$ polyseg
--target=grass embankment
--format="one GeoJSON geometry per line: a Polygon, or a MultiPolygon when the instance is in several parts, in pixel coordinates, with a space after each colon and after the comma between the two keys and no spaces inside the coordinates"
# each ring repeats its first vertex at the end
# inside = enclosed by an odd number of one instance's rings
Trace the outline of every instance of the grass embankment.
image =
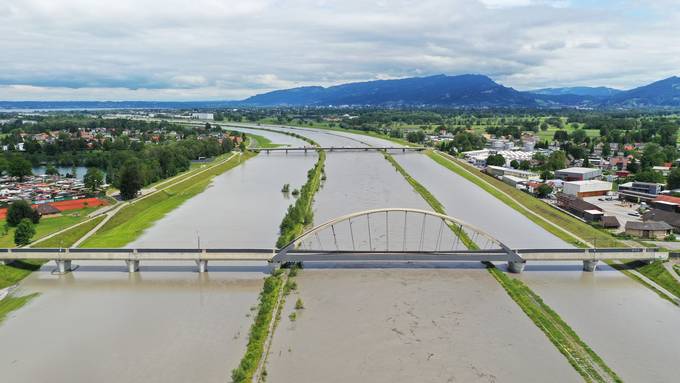
{"type": "MultiPolygon", "coordinates": [[[[0,289],[8,287],[16,284],[26,277],[32,272],[39,269],[45,262],[44,260],[18,260],[9,265],[0,265],[0,289]]],[[[37,232],[36,237],[38,239],[78,223],[86,219],[88,213],[97,208],[88,208],[71,212],[63,216],[51,218],[44,218],[36,227],[37,232]]],[[[14,229],[12,228],[9,233],[4,236],[0,239],[0,247],[15,247],[13,240],[13,233],[14,229]],[[8,242],[7,237],[11,238],[11,242],[8,242]]],[[[66,232],[40,243],[37,247],[59,247],[58,241],[66,232]],[[50,243],[50,246],[46,246],[45,243],[50,243]],[[54,241],[57,241],[56,245],[54,241]]],[[[72,230],[76,230],[83,226],[88,226],[89,222],[78,226],[72,230]]],[[[64,247],[68,246],[67,238],[64,241],[64,247]]],[[[12,296],[5,299],[12,299],[12,296]]],[[[14,306],[17,308],[21,306],[14,306]]]]}
{"type": "Polygon", "coordinates": [[[0,324],[4,321],[9,312],[16,310],[22,307],[32,299],[38,295],[38,293],[28,295],[19,297],[10,296],[0,301],[0,324]]]}
{"type": "MultiPolygon", "coordinates": [[[[655,262],[648,264],[641,262],[631,262],[626,265],[630,267],[635,267],[636,270],[648,278],[654,281],[672,293],[677,297],[680,297],[680,284],[669,272],[664,266],[662,261],[655,261],[655,262]]],[[[676,267],[676,273],[678,270],[676,267]]]]}
{"type": "Polygon", "coordinates": [[[136,239],[155,222],[191,198],[204,191],[214,177],[238,165],[242,162],[256,155],[255,153],[246,152],[242,156],[237,155],[226,161],[188,179],[183,179],[179,182],[147,197],[138,200],[123,208],[116,214],[93,235],[84,242],[81,247],[99,248],[116,247],[121,247],[136,239]]]}
{"type": "Polygon", "coordinates": [[[254,145],[251,146],[255,148],[260,148],[264,149],[269,148],[276,148],[284,145],[274,143],[269,139],[263,136],[257,135],[251,133],[246,135],[254,141],[254,145]]]}
{"type": "Polygon", "coordinates": [[[588,382],[622,382],[616,373],[610,369],[600,357],[581,340],[579,336],[536,294],[520,280],[511,278],[501,271],[489,264],[489,271],[532,321],[539,327],[555,346],[567,359],[577,372],[588,382]]]}
{"type": "Polygon", "coordinates": [[[66,248],[70,247],[82,237],[96,227],[101,222],[106,218],[103,214],[91,220],[67,230],[60,234],[51,238],[45,240],[33,246],[35,248],[66,248]]]}
{"type": "MultiPolygon", "coordinates": [[[[88,208],[64,212],[59,216],[42,218],[39,223],[35,225],[36,233],[33,239],[34,241],[46,236],[54,233],[86,220],[88,214],[97,209],[97,206],[88,208]]],[[[7,234],[0,236],[0,248],[10,248],[15,247],[14,240],[14,234],[15,228],[9,228],[7,234]]],[[[0,222],[0,227],[5,225],[5,219],[0,222]]]]}
{"type": "Polygon", "coordinates": [[[238,367],[232,370],[231,377],[233,383],[238,383],[251,382],[254,374],[255,374],[264,354],[266,341],[269,336],[269,330],[275,317],[275,309],[284,284],[286,279],[284,270],[276,270],[273,274],[265,279],[263,288],[259,298],[258,311],[253,324],[250,329],[248,341],[245,354],[241,360],[238,367]]]}
{"type": "Polygon", "coordinates": [[[326,155],[324,151],[318,151],[318,159],[313,168],[308,171],[307,177],[307,181],[300,190],[299,196],[293,205],[290,205],[280,225],[280,235],[277,241],[276,246],[280,248],[288,244],[303,232],[305,226],[311,224],[313,220],[313,214],[312,205],[314,196],[320,186],[324,171],[324,166],[326,155]]]}
{"type": "MultiPolygon", "coordinates": [[[[630,247],[625,243],[619,241],[606,231],[595,228],[571,216],[560,211],[546,203],[493,177],[487,175],[472,166],[455,159],[450,156],[429,151],[428,156],[441,165],[472,182],[562,240],[578,247],[590,247],[570,234],[571,233],[588,242],[594,247],[630,247]]],[[[680,285],[661,265],[657,272],[651,272],[647,269],[642,271],[643,262],[628,263],[624,265],[608,262],[608,264],[651,289],[663,298],[675,303],[674,301],[634,274],[630,273],[630,269],[636,270],[664,288],[679,297],[680,285]]]]}
{"type": "MultiPolygon", "coordinates": [[[[390,154],[385,152],[384,156],[395,168],[424,200],[430,205],[435,212],[446,215],[445,209],[439,200],[421,184],[408,174],[398,162],[390,154]]],[[[478,245],[474,243],[467,233],[460,226],[456,226],[450,223],[446,223],[449,227],[460,239],[467,249],[479,249],[478,245]]]]}

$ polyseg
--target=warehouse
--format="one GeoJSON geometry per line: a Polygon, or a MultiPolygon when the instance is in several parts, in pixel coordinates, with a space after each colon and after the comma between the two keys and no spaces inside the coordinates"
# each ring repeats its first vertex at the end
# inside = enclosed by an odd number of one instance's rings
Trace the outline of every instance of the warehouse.
{"type": "Polygon", "coordinates": [[[601,177],[602,173],[601,169],[595,168],[574,167],[568,168],[555,171],[555,177],[567,181],[582,181],[595,179],[601,177]]]}
{"type": "Polygon", "coordinates": [[[587,222],[601,222],[604,216],[604,213],[601,208],[585,201],[577,197],[561,193],[556,194],[557,206],[562,209],[567,211],[572,214],[587,222]]]}
{"type": "Polygon", "coordinates": [[[628,221],[625,226],[625,233],[637,237],[651,239],[663,239],[672,233],[672,228],[667,222],[648,221],[644,222],[632,221],[628,221]]]}
{"type": "Polygon", "coordinates": [[[612,190],[612,183],[604,181],[594,180],[588,180],[586,181],[576,181],[564,182],[563,188],[563,192],[568,195],[582,198],[587,197],[605,195],[612,190]]]}
{"type": "Polygon", "coordinates": [[[505,176],[511,176],[521,178],[526,180],[533,178],[538,178],[538,174],[532,172],[516,169],[491,165],[486,167],[487,174],[491,175],[498,178],[501,178],[505,176]]]}

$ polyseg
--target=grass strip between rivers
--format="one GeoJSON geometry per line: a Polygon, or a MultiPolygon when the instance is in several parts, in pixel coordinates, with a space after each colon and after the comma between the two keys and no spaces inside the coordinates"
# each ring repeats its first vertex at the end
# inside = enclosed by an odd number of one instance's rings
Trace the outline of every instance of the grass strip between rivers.
{"type": "Polygon", "coordinates": [[[588,345],[586,345],[567,323],[562,320],[557,313],[550,308],[540,297],[521,281],[510,277],[489,263],[488,270],[526,314],[544,333],[575,369],[587,382],[618,382],[622,381],[588,345]]]}
{"type": "MultiPolygon", "coordinates": [[[[560,318],[558,314],[554,311],[533,291],[521,281],[510,277],[489,262],[486,268],[524,312],[548,338],[559,351],[563,354],[578,373],[588,382],[620,382],[621,380],[604,362],[596,353],[585,344],[569,325],[560,318]]],[[[435,211],[441,214],[446,214],[442,204],[421,184],[408,174],[398,162],[389,154],[385,152],[384,156],[407,181],[425,200],[435,211]]],[[[478,247],[461,228],[451,227],[455,234],[459,236],[468,249],[477,249],[478,247]]]]}

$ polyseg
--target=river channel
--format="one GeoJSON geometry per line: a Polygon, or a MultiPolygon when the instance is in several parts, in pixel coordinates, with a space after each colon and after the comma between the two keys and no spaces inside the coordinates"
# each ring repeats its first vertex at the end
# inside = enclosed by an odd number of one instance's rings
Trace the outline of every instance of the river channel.
{"type": "MultiPolygon", "coordinates": [[[[253,311],[268,269],[264,263],[210,263],[210,273],[199,275],[194,264],[158,263],[142,263],[140,273],[128,274],[120,262],[109,263],[77,262],[78,270],[64,276],[51,275],[54,266],[50,263],[20,283],[18,294],[41,293],[23,308],[11,314],[0,327],[0,369],[3,383],[38,382],[88,383],[93,382],[226,382],[244,352],[253,311]]],[[[199,236],[202,247],[273,247],[278,234],[278,226],[292,198],[281,193],[283,183],[291,183],[291,189],[304,184],[307,171],[316,160],[316,153],[305,154],[261,154],[217,177],[208,189],[170,213],[145,232],[131,245],[161,247],[196,247],[199,236]]],[[[277,143],[302,146],[302,141],[277,133],[257,132],[277,143]]]]}
{"type": "MultiPolygon", "coordinates": [[[[502,381],[529,381],[533,379],[571,382],[580,378],[567,362],[479,264],[437,264],[370,267],[355,265],[308,264],[298,277],[299,295],[306,307],[294,323],[288,317],[298,296],[289,296],[281,323],[275,334],[268,362],[268,382],[337,382],[360,381],[383,382],[502,381]]],[[[315,222],[320,223],[347,213],[383,207],[410,207],[430,210],[427,204],[381,154],[372,152],[334,152],[328,154],[326,162],[327,180],[315,199],[315,222]]],[[[365,137],[339,135],[333,132],[303,130],[295,129],[325,146],[360,146],[365,137]]],[[[373,230],[381,232],[380,222],[372,222],[373,230]]]]}

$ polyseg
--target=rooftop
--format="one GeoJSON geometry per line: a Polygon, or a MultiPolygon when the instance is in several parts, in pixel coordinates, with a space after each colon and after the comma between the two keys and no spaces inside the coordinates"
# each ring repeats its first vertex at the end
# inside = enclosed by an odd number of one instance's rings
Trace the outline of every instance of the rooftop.
{"type": "Polygon", "coordinates": [[[575,167],[570,167],[572,168],[568,168],[557,170],[557,172],[573,173],[584,174],[589,173],[595,171],[600,171],[600,169],[595,168],[575,167]]]}
{"type": "Polygon", "coordinates": [[[673,228],[669,224],[665,222],[655,221],[637,222],[639,221],[627,221],[625,227],[627,231],[628,229],[635,230],[646,230],[657,231],[666,230],[670,230],[673,228]]]}

